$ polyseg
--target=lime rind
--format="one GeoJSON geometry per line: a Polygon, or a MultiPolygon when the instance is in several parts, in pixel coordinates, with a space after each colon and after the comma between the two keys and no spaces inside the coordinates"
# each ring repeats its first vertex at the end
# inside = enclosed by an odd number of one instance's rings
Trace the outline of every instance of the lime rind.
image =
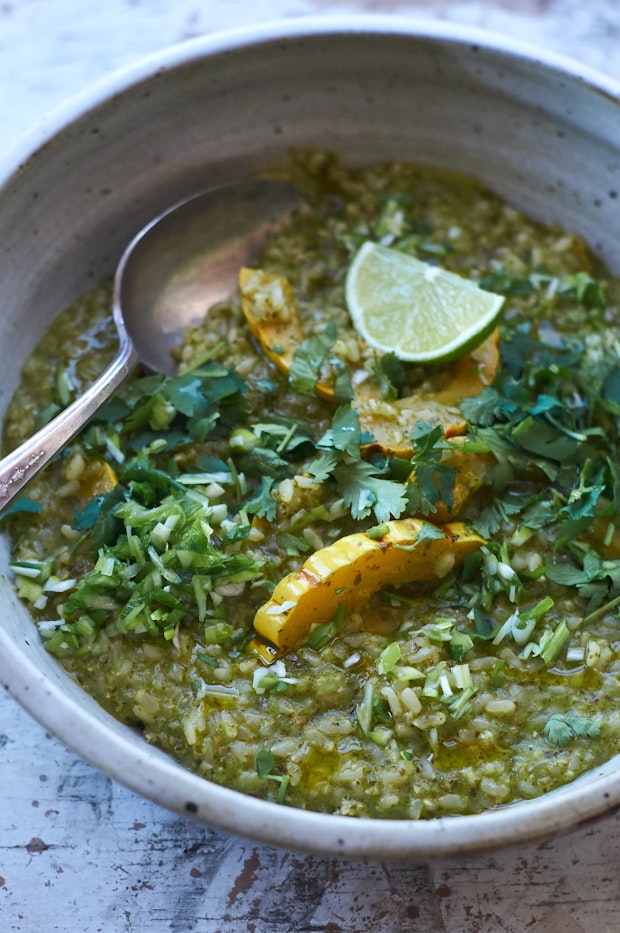
{"type": "Polygon", "coordinates": [[[349,269],[346,281],[346,301],[352,321],[358,332],[370,346],[385,352],[392,352],[403,361],[422,363],[448,362],[466,355],[486,338],[495,327],[504,302],[503,296],[482,289],[474,282],[408,255],[372,242],[366,242],[357,253],[349,269]]]}

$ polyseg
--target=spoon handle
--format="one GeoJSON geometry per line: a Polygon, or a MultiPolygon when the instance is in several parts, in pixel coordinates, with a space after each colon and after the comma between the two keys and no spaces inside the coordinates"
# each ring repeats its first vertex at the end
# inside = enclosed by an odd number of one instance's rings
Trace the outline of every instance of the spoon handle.
{"type": "Polygon", "coordinates": [[[0,513],[12,502],[23,487],[72,439],[136,366],[139,359],[133,346],[128,340],[122,340],[117,354],[108,367],[86,391],[45,426],[0,461],[0,513]]]}

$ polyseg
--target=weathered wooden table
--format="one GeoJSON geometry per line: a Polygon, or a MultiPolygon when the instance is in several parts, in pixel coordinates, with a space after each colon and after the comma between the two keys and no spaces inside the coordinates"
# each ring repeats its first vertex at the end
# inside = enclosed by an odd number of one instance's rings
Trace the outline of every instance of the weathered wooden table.
{"type": "MultiPolygon", "coordinates": [[[[614,933],[620,929],[620,815],[614,815],[549,843],[477,858],[445,860],[429,864],[353,863],[307,856],[260,846],[216,832],[172,815],[124,789],[64,749],[21,710],[9,696],[0,693],[0,930],[30,933],[110,931],[207,931],[211,933],[442,933],[543,931],[547,933],[614,933]]],[[[6,0],[0,3],[0,152],[52,106],[113,69],[175,42],[230,26],[287,15],[384,9],[390,12],[438,17],[504,32],[565,53],[620,76],[620,5],[617,0],[373,0],[332,3],[328,0],[111,0],[96,5],[82,0],[6,0]]]]}

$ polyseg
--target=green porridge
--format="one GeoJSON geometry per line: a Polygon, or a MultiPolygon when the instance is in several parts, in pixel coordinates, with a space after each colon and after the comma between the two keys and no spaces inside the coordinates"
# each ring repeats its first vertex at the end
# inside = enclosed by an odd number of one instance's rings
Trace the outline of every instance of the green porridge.
{"type": "MultiPolygon", "coordinates": [[[[240,294],[208,311],[206,322],[186,333],[175,377],[140,375],[130,381],[7,514],[17,592],[28,603],[47,647],[98,702],[200,776],[282,804],[346,815],[412,819],[476,812],[547,792],[610,758],[620,747],[620,551],[617,435],[620,395],[618,287],[577,236],[533,223],[474,182],[399,164],[347,171],[325,153],[294,154],[286,175],[305,192],[311,207],[273,238],[254,269],[242,272],[240,294]],[[346,272],[361,245],[369,240],[418,258],[505,296],[501,326],[471,356],[442,366],[421,367],[370,348],[351,325],[345,302],[346,272]]],[[[60,409],[99,372],[114,352],[109,286],[105,282],[62,313],[27,364],[3,426],[6,451],[60,409]]]]}

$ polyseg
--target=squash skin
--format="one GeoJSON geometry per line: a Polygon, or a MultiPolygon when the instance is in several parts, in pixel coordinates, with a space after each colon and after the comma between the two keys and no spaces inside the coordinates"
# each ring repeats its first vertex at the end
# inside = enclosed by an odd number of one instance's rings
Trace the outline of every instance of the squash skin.
{"type": "MultiPolygon", "coordinates": [[[[459,407],[463,398],[475,396],[492,381],[499,365],[499,329],[497,329],[469,355],[455,362],[447,370],[444,385],[433,393],[421,391],[394,401],[382,401],[365,394],[363,384],[357,388],[354,404],[358,413],[361,429],[373,435],[373,440],[364,446],[364,456],[377,452],[402,458],[410,458],[415,452],[410,438],[419,422],[442,426],[446,437],[450,438],[466,434],[466,424],[459,407]]],[[[267,357],[285,374],[289,373],[296,350],[305,338],[297,304],[290,284],[285,277],[263,270],[254,270],[243,267],[239,276],[243,311],[249,327],[267,357]]],[[[316,387],[317,396],[336,404],[333,385],[326,381],[319,381],[316,387]]]]}
{"type": "Polygon", "coordinates": [[[304,335],[297,306],[290,283],[285,277],[262,270],[255,270],[244,267],[239,272],[239,282],[242,298],[242,308],[250,330],[265,354],[283,373],[288,374],[292,364],[295,351],[304,339],[304,335]]]}
{"type": "Polygon", "coordinates": [[[254,627],[260,637],[275,646],[277,652],[271,659],[288,653],[300,643],[314,625],[329,622],[340,605],[349,613],[364,606],[372,596],[386,585],[397,587],[405,583],[439,581],[455,567],[461,566],[467,557],[481,548],[486,541],[462,523],[447,524],[440,528],[420,519],[407,518],[387,522],[380,526],[384,533],[379,538],[360,532],[345,536],[313,553],[298,570],[288,574],[276,586],[271,597],[257,612],[254,619],[254,627]],[[424,528],[442,532],[440,537],[424,537],[424,528]]]}

